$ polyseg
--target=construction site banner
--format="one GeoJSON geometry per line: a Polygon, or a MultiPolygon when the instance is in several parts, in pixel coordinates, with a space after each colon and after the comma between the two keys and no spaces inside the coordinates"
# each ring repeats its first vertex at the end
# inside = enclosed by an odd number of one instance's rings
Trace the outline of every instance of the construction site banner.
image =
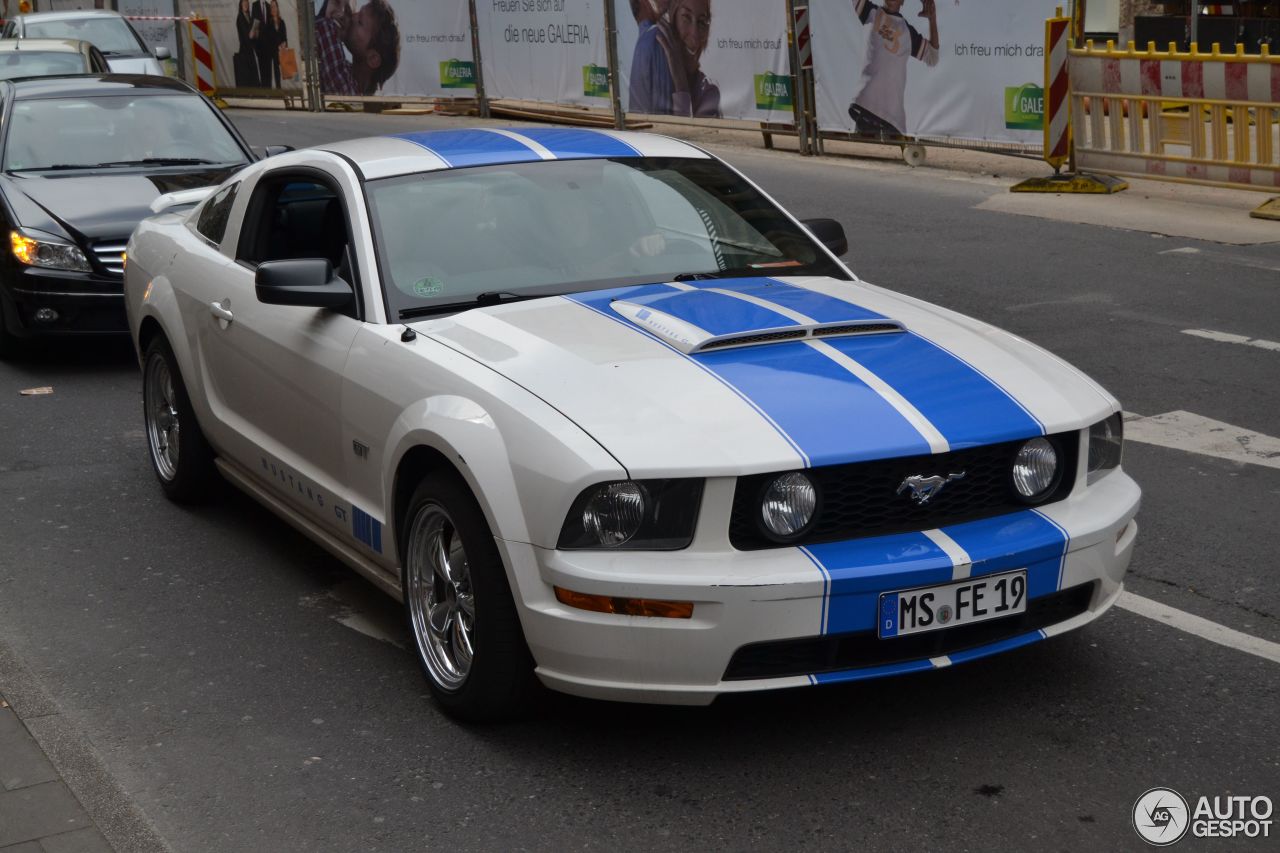
{"type": "Polygon", "coordinates": [[[603,107],[610,106],[604,7],[605,0],[476,0],[477,25],[486,94],[490,99],[512,99],[603,107]]]}
{"type": "Polygon", "coordinates": [[[786,37],[788,5],[782,0],[613,0],[618,30],[618,60],[624,109],[634,113],[791,122],[793,98],[786,37]]]}
{"type": "Polygon", "coordinates": [[[1027,150],[1038,150],[1043,144],[1044,23],[1062,0],[810,0],[819,128],[824,131],[845,131],[885,140],[908,136],[928,140],[1008,144],[1027,150]]]}
{"type": "Polygon", "coordinates": [[[131,24],[152,51],[159,47],[165,47],[169,52],[170,58],[161,62],[170,76],[176,74],[176,59],[181,41],[178,37],[178,26],[183,23],[174,19],[174,5],[172,0],[117,0],[116,9],[121,15],[131,19],[131,24]]]}
{"type": "Polygon", "coordinates": [[[315,3],[316,47],[319,63],[321,91],[328,97],[386,95],[449,97],[475,97],[476,83],[467,0],[321,0],[315,3]]]}
{"type": "MultiPolygon", "coordinates": [[[[299,38],[299,6],[296,0],[183,0],[182,11],[209,21],[212,38],[216,81],[219,90],[233,89],[275,91],[301,89],[299,38]]],[[[305,13],[310,14],[311,0],[301,0],[305,13]]]]}

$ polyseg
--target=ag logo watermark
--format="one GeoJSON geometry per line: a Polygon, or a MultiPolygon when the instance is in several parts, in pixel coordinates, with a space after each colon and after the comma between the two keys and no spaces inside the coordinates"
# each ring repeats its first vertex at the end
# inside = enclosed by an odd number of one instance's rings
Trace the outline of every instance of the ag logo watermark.
{"type": "Polygon", "coordinates": [[[1168,846],[1180,840],[1188,830],[1190,817],[1186,801],[1182,796],[1172,789],[1157,787],[1148,790],[1138,798],[1133,808],[1132,821],[1134,828],[1143,840],[1155,846],[1168,846]]]}
{"type": "Polygon", "coordinates": [[[1194,838],[1269,838],[1272,824],[1273,804],[1269,797],[1232,795],[1198,797],[1193,807],[1177,792],[1169,788],[1157,787],[1147,791],[1133,804],[1132,825],[1142,839],[1153,846],[1169,846],[1180,840],[1189,832],[1194,838]]]}

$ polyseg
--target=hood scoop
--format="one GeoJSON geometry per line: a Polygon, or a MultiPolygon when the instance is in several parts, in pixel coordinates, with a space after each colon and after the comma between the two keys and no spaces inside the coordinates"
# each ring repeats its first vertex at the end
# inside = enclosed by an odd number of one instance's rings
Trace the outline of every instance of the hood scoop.
{"type": "Polygon", "coordinates": [[[905,332],[904,326],[896,321],[883,319],[801,324],[770,328],[760,328],[722,334],[714,334],[692,323],[649,306],[623,300],[616,300],[611,303],[612,310],[638,327],[661,339],[683,353],[689,354],[726,349],[813,339],[898,333],[905,332]]]}

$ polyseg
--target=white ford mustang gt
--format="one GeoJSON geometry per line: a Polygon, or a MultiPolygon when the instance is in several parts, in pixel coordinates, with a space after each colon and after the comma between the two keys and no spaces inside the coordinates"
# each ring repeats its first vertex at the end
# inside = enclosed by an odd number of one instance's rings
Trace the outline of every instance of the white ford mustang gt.
{"type": "Polygon", "coordinates": [[[403,602],[415,649],[436,698],[446,711],[471,720],[511,713],[537,684],[589,697],[699,705],[719,695],[930,670],[1010,650],[1088,623],[1116,601],[1132,553],[1140,489],[1122,470],[1119,404],[1077,370],[1027,342],[974,320],[859,281],[837,260],[846,240],[834,221],[797,222],[727,164],[688,144],[645,134],[526,128],[449,130],[349,141],[274,157],[245,168],[190,209],[164,212],[140,224],[127,249],[126,308],[143,367],[145,422],[151,461],[164,492],[176,501],[199,499],[215,470],[403,602]]]}

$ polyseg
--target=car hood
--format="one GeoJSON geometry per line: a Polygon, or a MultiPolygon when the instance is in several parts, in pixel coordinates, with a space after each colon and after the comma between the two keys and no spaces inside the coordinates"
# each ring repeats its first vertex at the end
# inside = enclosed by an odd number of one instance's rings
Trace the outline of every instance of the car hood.
{"type": "Polygon", "coordinates": [[[187,171],[167,169],[162,172],[88,175],[58,174],[9,174],[3,180],[6,199],[19,223],[24,226],[79,239],[96,240],[128,237],[141,219],[152,215],[149,204],[162,194],[220,184],[237,166],[187,171]]]}
{"type": "Polygon", "coordinates": [[[628,287],[478,309],[417,325],[420,332],[481,362],[544,399],[593,436],[637,477],[696,473],[730,475],[933,453],[1081,428],[1118,409],[1114,399],[1077,370],[1034,345],[978,321],[871,285],[824,278],[750,278],[628,287]]]}

